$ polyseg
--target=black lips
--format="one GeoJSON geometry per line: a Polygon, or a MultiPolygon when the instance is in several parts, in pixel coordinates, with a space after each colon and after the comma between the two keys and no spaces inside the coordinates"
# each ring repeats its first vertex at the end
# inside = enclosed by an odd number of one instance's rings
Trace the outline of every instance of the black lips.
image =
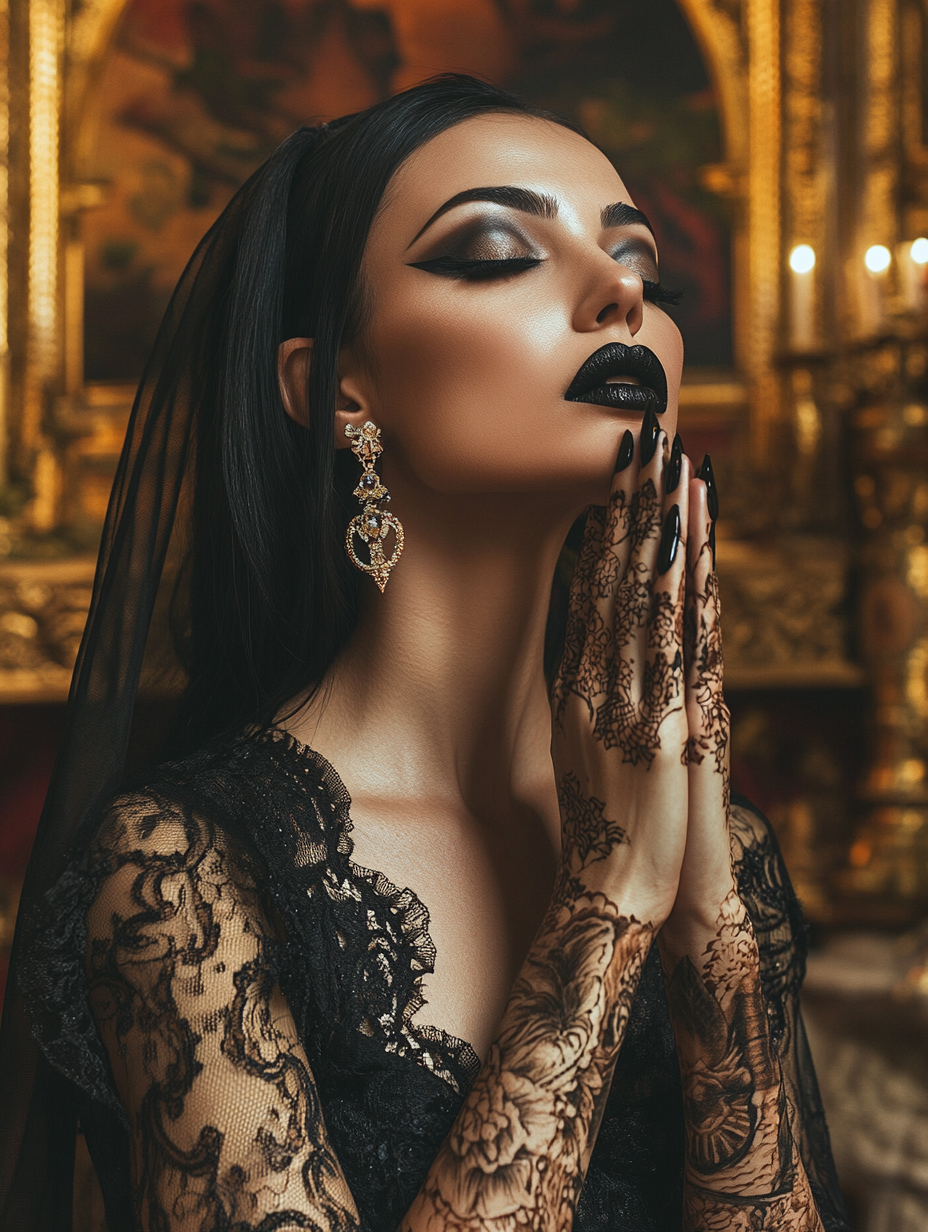
{"type": "Polygon", "coordinates": [[[657,356],[648,347],[641,345],[627,346],[616,341],[605,345],[588,358],[578,371],[565,394],[565,400],[588,403],[643,413],[650,407],[658,415],[663,413],[667,406],[667,382],[664,370],[657,356]],[[640,386],[623,383],[607,384],[608,377],[631,376],[640,381],[640,386]]]}

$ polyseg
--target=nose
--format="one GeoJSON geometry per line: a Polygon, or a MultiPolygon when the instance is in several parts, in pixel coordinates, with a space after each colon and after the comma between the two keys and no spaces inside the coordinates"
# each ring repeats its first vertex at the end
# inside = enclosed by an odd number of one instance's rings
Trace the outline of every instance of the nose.
{"type": "Polygon", "coordinates": [[[575,312],[574,327],[578,332],[595,332],[605,328],[625,325],[633,338],[640,329],[643,319],[643,283],[641,277],[630,268],[617,262],[606,253],[602,253],[602,260],[597,259],[596,267],[582,295],[575,312]]]}

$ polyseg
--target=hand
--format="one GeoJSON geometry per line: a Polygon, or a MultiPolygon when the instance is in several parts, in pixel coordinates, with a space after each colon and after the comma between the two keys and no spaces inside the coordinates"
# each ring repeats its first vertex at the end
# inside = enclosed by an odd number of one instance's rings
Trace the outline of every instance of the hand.
{"type": "Polygon", "coordinates": [[[667,441],[651,412],[642,425],[641,440],[657,442],[652,456],[640,466],[640,443],[630,455],[631,434],[627,432],[607,507],[591,509],[571,591],[564,653],[552,694],[554,732],[552,749],[564,829],[564,867],[566,872],[618,892],[624,911],[659,926],[674,904],[686,837],[688,770],[684,760],[689,734],[683,663],[683,606],[691,467],[677,449],[678,474],[668,464],[667,441]]]}

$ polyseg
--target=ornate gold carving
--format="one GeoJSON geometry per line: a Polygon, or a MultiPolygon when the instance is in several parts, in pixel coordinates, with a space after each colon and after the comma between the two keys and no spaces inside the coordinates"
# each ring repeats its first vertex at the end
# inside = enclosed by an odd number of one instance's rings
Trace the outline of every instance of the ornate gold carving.
{"type": "MultiPolygon", "coordinates": [[[[822,23],[821,0],[788,0],[784,7],[784,107],[785,121],[784,144],[784,199],[786,252],[800,244],[809,244],[816,253],[819,270],[823,267],[826,254],[825,206],[827,165],[822,146],[822,23]]],[[[813,283],[816,292],[814,308],[816,321],[821,321],[821,276],[819,272],[813,283]]],[[[820,337],[822,332],[820,327],[815,334],[820,337]]]]}
{"type": "Polygon", "coordinates": [[[773,366],[779,339],[781,263],[781,227],[780,186],[781,134],[780,115],[781,101],[779,0],[747,0],[746,9],[750,54],[748,105],[750,121],[750,195],[748,203],[749,229],[750,329],[747,365],[752,377],[752,448],[755,459],[767,461],[781,412],[780,379],[773,366]]]}
{"type": "Polygon", "coordinates": [[[29,119],[30,213],[29,250],[29,306],[30,346],[29,365],[32,372],[32,385],[23,427],[24,439],[28,445],[37,440],[41,410],[41,382],[55,373],[58,314],[58,256],[60,67],[63,17],[59,0],[30,0],[29,19],[30,114],[29,119]]]}
{"type": "Polygon", "coordinates": [[[65,700],[90,602],[95,561],[91,558],[79,558],[66,561],[46,562],[0,561],[0,701],[65,700]]]}
{"type": "Polygon", "coordinates": [[[855,488],[865,535],[861,551],[860,643],[873,691],[871,755],[860,791],[870,810],[851,847],[848,867],[840,880],[845,891],[914,905],[928,899],[928,542],[928,388],[924,385],[928,356],[926,344],[894,342],[863,357],[862,374],[870,388],[854,418],[855,488]]]}
{"type": "Polygon", "coordinates": [[[41,428],[48,386],[55,378],[59,365],[59,120],[61,108],[61,69],[64,17],[62,0],[29,0],[29,239],[27,316],[28,330],[25,381],[20,426],[20,446],[25,456],[34,458],[31,521],[36,530],[45,531],[53,528],[56,512],[57,474],[55,454],[49,443],[43,440],[41,428]]]}
{"type": "Polygon", "coordinates": [[[846,658],[849,633],[842,605],[846,591],[847,551],[840,541],[799,536],[764,547],[744,542],[719,540],[718,566],[723,612],[726,686],[735,688],[845,686],[861,683],[861,672],[846,658]]]}
{"type": "Polygon", "coordinates": [[[861,189],[856,250],[848,255],[851,278],[848,302],[857,304],[858,323],[851,335],[873,333],[867,299],[873,292],[863,265],[864,252],[872,245],[884,245],[892,251],[898,239],[900,167],[901,159],[901,87],[898,8],[896,0],[867,0],[863,13],[864,42],[860,57],[862,92],[860,103],[861,121],[861,189]]]}

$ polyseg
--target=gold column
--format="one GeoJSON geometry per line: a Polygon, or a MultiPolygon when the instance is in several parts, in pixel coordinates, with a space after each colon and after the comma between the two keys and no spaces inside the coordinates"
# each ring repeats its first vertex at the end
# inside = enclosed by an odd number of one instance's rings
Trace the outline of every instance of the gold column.
{"type": "Polygon", "coordinates": [[[861,556],[860,640],[872,687],[869,763],[859,789],[867,814],[855,837],[841,882],[844,891],[868,902],[867,910],[879,919],[914,919],[928,900],[928,466],[928,348],[923,341],[891,341],[861,357],[861,376],[872,386],[853,418],[855,488],[864,528],[861,556]]]}
{"type": "Polygon", "coordinates": [[[30,0],[29,17],[29,172],[30,196],[28,292],[28,334],[25,387],[21,423],[21,445],[25,457],[34,457],[33,480],[35,490],[31,518],[34,530],[49,530],[54,524],[58,467],[53,450],[43,438],[42,427],[48,387],[57,376],[59,344],[59,126],[64,15],[61,0],[30,0]]]}
{"type": "Polygon", "coordinates": [[[10,434],[9,424],[10,412],[9,365],[9,290],[8,267],[9,241],[9,146],[10,124],[9,73],[9,0],[0,0],[0,489],[8,481],[8,461],[10,434]]]}
{"type": "Polygon", "coordinates": [[[898,210],[901,152],[901,64],[899,52],[899,17],[896,0],[866,0],[862,25],[865,40],[858,57],[863,83],[862,114],[862,163],[861,200],[857,246],[850,259],[851,271],[850,302],[857,301],[860,321],[864,323],[857,332],[869,332],[866,326],[867,277],[863,265],[864,252],[872,245],[884,245],[893,253],[898,239],[898,210]]]}
{"type": "MultiPolygon", "coordinates": [[[[822,0],[787,0],[784,9],[784,111],[785,119],[784,148],[785,247],[787,251],[800,244],[809,244],[815,251],[819,268],[824,264],[826,241],[825,215],[827,176],[822,140],[822,0]]],[[[819,290],[816,307],[820,319],[821,299],[821,275],[815,282],[819,290]]]]}
{"type": "Polygon", "coordinates": [[[757,464],[769,467],[780,414],[780,379],[774,365],[779,338],[781,237],[780,0],[747,0],[746,9],[750,64],[748,94],[749,124],[749,198],[748,202],[750,317],[748,349],[752,386],[752,452],[757,464]]]}

